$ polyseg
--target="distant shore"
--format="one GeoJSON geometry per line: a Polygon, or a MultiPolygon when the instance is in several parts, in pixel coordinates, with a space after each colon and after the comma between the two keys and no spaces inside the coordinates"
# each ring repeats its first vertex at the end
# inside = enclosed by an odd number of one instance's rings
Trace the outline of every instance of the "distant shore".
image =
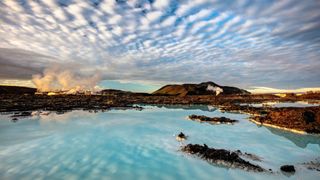
{"type": "Polygon", "coordinates": [[[0,112],[45,111],[53,111],[62,112],[79,109],[96,111],[101,110],[107,110],[113,108],[135,108],[134,104],[159,105],[210,105],[218,107],[223,111],[245,113],[250,114],[252,121],[258,124],[280,128],[293,131],[297,133],[320,133],[320,105],[313,107],[288,107],[284,108],[260,107],[253,107],[248,105],[254,103],[275,102],[294,102],[298,101],[315,102],[319,102],[320,96],[293,96],[281,97],[268,94],[262,94],[258,95],[254,94],[230,95],[219,96],[209,95],[172,96],[147,94],[118,91],[107,91],[107,93],[100,95],[64,95],[59,94],[51,96],[47,95],[36,95],[31,93],[17,94],[0,94],[0,112]],[[248,104],[246,105],[239,105],[241,104],[248,104]]]}

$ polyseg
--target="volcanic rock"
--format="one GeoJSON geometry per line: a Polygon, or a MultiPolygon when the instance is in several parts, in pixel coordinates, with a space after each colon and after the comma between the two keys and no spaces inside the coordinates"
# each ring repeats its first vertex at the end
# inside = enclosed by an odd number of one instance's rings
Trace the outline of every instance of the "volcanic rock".
{"type": "Polygon", "coordinates": [[[313,112],[309,111],[305,111],[303,114],[303,117],[305,121],[307,124],[312,123],[316,121],[315,118],[315,114],[313,112]]]}
{"type": "Polygon", "coordinates": [[[236,122],[238,122],[238,120],[234,120],[224,117],[209,117],[202,115],[191,115],[187,117],[189,118],[189,119],[198,121],[202,122],[206,122],[214,124],[232,124],[236,122]]]}
{"type": "Polygon", "coordinates": [[[187,139],[187,136],[183,133],[181,132],[176,136],[176,140],[179,141],[183,141],[187,139]]]}
{"type": "Polygon", "coordinates": [[[295,173],[295,169],[293,165],[284,165],[280,167],[280,170],[284,172],[291,173],[295,173]]]}
{"type": "Polygon", "coordinates": [[[250,162],[243,159],[235,152],[230,151],[223,149],[219,149],[209,148],[205,143],[202,147],[202,145],[194,144],[189,144],[187,145],[182,147],[181,151],[195,155],[211,163],[231,168],[236,168],[243,169],[248,171],[261,172],[266,171],[266,170],[259,166],[251,163],[250,162]]]}
{"type": "Polygon", "coordinates": [[[298,131],[302,132],[318,134],[320,133],[320,106],[315,106],[317,107],[309,107],[299,108],[295,107],[273,108],[269,108],[267,114],[264,116],[254,116],[253,119],[254,121],[259,122],[265,125],[271,125],[287,129],[294,131],[298,131]]]}

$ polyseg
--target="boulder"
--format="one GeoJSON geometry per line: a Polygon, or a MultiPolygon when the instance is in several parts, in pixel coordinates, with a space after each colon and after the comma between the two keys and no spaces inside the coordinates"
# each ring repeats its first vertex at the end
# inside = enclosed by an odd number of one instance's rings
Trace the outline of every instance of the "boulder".
{"type": "Polygon", "coordinates": [[[280,167],[280,170],[284,172],[291,173],[295,173],[295,169],[293,165],[284,165],[280,167]]]}

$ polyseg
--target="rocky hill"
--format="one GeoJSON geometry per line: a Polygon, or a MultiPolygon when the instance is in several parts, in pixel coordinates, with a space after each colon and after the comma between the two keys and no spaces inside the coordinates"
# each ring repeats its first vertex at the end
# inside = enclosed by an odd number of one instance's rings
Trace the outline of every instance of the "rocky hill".
{"type": "Polygon", "coordinates": [[[221,86],[212,82],[202,82],[204,83],[196,84],[192,84],[172,85],[167,85],[152,93],[154,95],[170,95],[177,96],[196,95],[220,95],[241,94],[250,94],[248,91],[234,87],[225,86],[221,86]]]}

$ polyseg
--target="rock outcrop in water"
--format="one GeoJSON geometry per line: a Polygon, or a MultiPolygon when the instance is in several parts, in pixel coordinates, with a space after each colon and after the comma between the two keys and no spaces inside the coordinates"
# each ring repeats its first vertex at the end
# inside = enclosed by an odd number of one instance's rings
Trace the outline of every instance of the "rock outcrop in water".
{"type": "Polygon", "coordinates": [[[169,95],[178,96],[197,95],[215,95],[215,92],[208,90],[208,87],[214,87],[218,88],[223,91],[219,94],[223,95],[238,94],[250,94],[248,91],[234,87],[225,86],[221,86],[212,82],[202,82],[204,83],[196,84],[192,84],[172,85],[167,85],[152,93],[154,95],[169,95]]]}
{"type": "Polygon", "coordinates": [[[191,115],[187,117],[189,118],[189,119],[201,122],[207,122],[213,124],[232,124],[238,122],[238,120],[234,120],[224,117],[209,117],[202,115],[191,115]]]}
{"type": "Polygon", "coordinates": [[[320,134],[320,106],[308,107],[254,107],[247,105],[242,106],[235,104],[230,103],[225,106],[221,107],[221,111],[235,112],[246,113],[251,115],[250,120],[257,124],[271,127],[291,131],[297,133],[303,134],[307,133],[320,134]]]}
{"type": "Polygon", "coordinates": [[[176,140],[179,141],[183,141],[187,139],[187,136],[183,133],[181,132],[176,136],[176,140]]]}
{"type": "Polygon", "coordinates": [[[312,107],[298,108],[294,107],[274,108],[270,108],[266,110],[266,114],[261,116],[254,116],[253,119],[256,122],[258,122],[263,125],[271,125],[276,126],[280,128],[284,128],[303,132],[319,134],[320,132],[320,106],[316,106],[318,107],[312,107]]]}
{"type": "Polygon", "coordinates": [[[291,173],[295,173],[295,169],[293,165],[284,165],[280,167],[280,170],[284,172],[291,173]]]}
{"type": "Polygon", "coordinates": [[[218,149],[210,148],[206,145],[190,144],[187,145],[182,147],[181,151],[195,155],[211,163],[218,165],[224,166],[230,168],[237,168],[247,170],[247,171],[262,172],[267,171],[261,167],[257,165],[255,165],[241,158],[238,154],[238,153],[230,151],[223,149],[218,149]]]}

